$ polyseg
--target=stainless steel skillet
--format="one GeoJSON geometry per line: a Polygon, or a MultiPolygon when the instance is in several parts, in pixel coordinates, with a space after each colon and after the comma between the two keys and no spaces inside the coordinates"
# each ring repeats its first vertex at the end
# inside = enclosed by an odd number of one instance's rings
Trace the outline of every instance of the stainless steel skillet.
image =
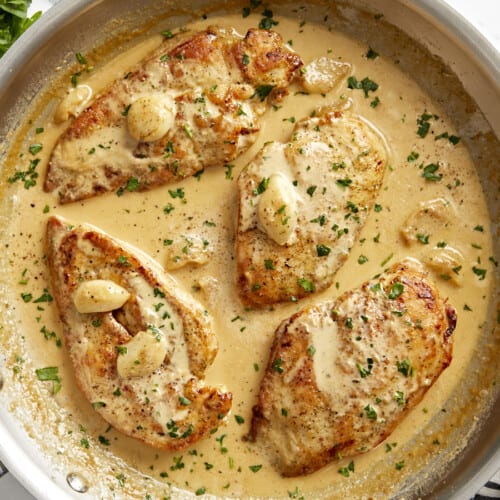
{"type": "MultiPolygon", "coordinates": [[[[131,30],[137,22],[137,13],[141,11],[143,23],[175,7],[167,2],[139,1],[76,1],[60,3],[44,17],[43,22],[33,27],[30,37],[25,37],[2,59],[0,67],[0,134],[8,145],[10,132],[22,121],[25,112],[43,85],[52,78],[55,67],[64,66],[77,47],[93,47],[118,32],[131,30]]],[[[500,137],[500,56],[477,32],[439,1],[391,2],[379,0],[373,2],[353,1],[340,3],[347,8],[365,8],[371,12],[382,13],[389,24],[394,24],[441,59],[457,76],[489,122],[494,136],[500,137]]],[[[500,466],[500,431],[495,417],[499,414],[498,387],[493,389],[495,363],[498,369],[498,357],[485,352],[479,352],[474,362],[477,367],[487,362],[483,375],[471,382],[471,387],[464,387],[464,394],[477,390],[486,390],[488,394],[483,404],[466,406],[461,433],[468,437],[461,451],[445,464],[441,464],[438,475],[432,470],[424,469],[406,485],[406,493],[410,495],[416,491],[429,496],[447,498],[469,498],[500,466]],[[468,432],[470,424],[478,416],[482,422],[473,433],[468,432]]],[[[27,488],[39,498],[62,498],[66,495],[75,495],[67,486],[65,474],[60,471],[53,473],[48,471],[36,444],[40,436],[32,440],[14,420],[4,406],[0,412],[0,456],[27,488]]],[[[498,151],[498,144],[493,141],[489,155],[482,155],[481,142],[470,139],[471,154],[477,158],[478,172],[483,184],[495,230],[498,223],[499,211],[499,171],[492,159],[498,151]]],[[[497,313],[498,285],[493,299],[489,324],[494,347],[499,348],[497,313]]],[[[179,12],[177,18],[179,25],[188,17],[188,9],[202,11],[209,8],[211,2],[193,1],[184,6],[186,12],[179,12]]],[[[340,19],[338,26],[354,34],[357,28],[340,19]]],[[[368,29],[359,36],[376,36],[368,29]]],[[[461,107],[457,104],[456,119],[460,120],[461,107]]],[[[426,85],[425,78],[421,75],[421,84],[426,85]]],[[[456,105],[450,95],[450,106],[456,105]]]]}

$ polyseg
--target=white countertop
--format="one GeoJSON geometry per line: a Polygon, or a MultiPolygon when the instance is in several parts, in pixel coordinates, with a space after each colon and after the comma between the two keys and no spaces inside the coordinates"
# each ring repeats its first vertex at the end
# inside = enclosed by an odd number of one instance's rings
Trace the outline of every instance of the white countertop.
{"type": "MultiPolygon", "coordinates": [[[[491,42],[496,49],[500,52],[500,0],[444,0],[451,6],[462,15],[479,31],[491,42]]],[[[10,473],[2,475],[0,470],[0,498],[7,500],[35,500],[16,480],[10,473]]],[[[44,12],[60,0],[33,0],[32,4],[29,11],[30,14],[40,10],[44,12]]],[[[495,489],[484,487],[479,493],[485,498],[500,498],[500,489],[495,489]]],[[[498,472],[492,480],[496,483],[500,483],[500,472],[498,472]]]]}

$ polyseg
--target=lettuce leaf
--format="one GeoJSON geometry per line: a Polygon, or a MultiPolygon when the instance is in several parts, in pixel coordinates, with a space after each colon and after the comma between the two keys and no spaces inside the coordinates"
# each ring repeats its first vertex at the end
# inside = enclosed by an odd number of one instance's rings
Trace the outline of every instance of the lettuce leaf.
{"type": "Polygon", "coordinates": [[[31,0],[0,0],[0,56],[1,58],[18,37],[27,29],[41,16],[41,12],[36,12],[33,16],[28,17],[28,9],[31,4],[31,0]]]}

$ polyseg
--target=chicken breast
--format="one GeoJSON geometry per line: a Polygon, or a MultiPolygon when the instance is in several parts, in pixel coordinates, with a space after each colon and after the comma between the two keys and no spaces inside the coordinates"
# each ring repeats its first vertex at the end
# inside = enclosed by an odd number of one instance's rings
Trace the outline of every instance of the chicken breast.
{"type": "Polygon", "coordinates": [[[166,39],[158,49],[95,99],[93,103],[81,113],[61,136],[51,155],[44,187],[47,192],[56,191],[62,204],[110,191],[145,190],[190,176],[205,168],[230,162],[253,143],[259,130],[259,117],[265,112],[267,95],[283,92],[302,63],[301,59],[285,46],[279,34],[271,31],[251,29],[243,39],[233,31],[212,27],[203,32],[166,39]]]}
{"type": "Polygon", "coordinates": [[[242,172],[238,180],[239,198],[238,227],[236,237],[237,276],[239,293],[245,305],[252,307],[299,299],[310,293],[325,289],[332,284],[334,274],[343,263],[360,232],[382,184],[386,161],[386,151],[382,139],[364,120],[348,111],[328,107],[316,111],[313,115],[297,123],[292,133],[292,138],[289,143],[268,142],[258,155],[242,172]]]}
{"type": "Polygon", "coordinates": [[[204,373],[213,361],[217,351],[217,344],[208,313],[187,294],[147,256],[130,248],[91,226],[85,225],[72,226],[60,218],[50,217],[47,228],[47,255],[53,291],[63,325],[65,342],[69,351],[78,385],[95,410],[116,429],[151,446],[168,450],[183,449],[206,436],[223,422],[231,407],[232,395],[222,387],[209,387],[203,381],[204,373]]]}
{"type": "Polygon", "coordinates": [[[406,260],[374,279],[332,301],[308,307],[283,322],[277,330],[253,415],[249,439],[256,442],[270,457],[272,463],[283,476],[294,476],[310,473],[341,457],[347,457],[368,451],[386,439],[411,408],[415,406],[452,360],[452,334],[456,324],[456,311],[440,297],[438,291],[414,261],[406,260]]]}

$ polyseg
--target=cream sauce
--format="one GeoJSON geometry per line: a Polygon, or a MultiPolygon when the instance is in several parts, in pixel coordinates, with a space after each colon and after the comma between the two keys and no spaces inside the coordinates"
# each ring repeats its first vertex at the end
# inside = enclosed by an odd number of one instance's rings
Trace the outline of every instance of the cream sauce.
{"type": "MultiPolygon", "coordinates": [[[[360,80],[367,75],[380,86],[365,99],[362,89],[348,89],[344,80],[328,94],[302,94],[292,89],[279,108],[267,110],[257,144],[235,161],[233,169],[213,168],[194,178],[145,193],[110,194],[61,207],[53,196],[42,192],[41,183],[50,152],[64,126],[47,121],[41,134],[32,134],[31,143],[41,143],[38,185],[28,190],[18,182],[8,188],[13,201],[6,261],[11,262],[9,273],[12,290],[11,331],[23,332],[23,337],[6,343],[8,366],[18,366],[22,376],[16,375],[33,407],[31,432],[48,434],[45,447],[62,452],[57,457],[59,468],[72,473],[76,467],[91,484],[90,494],[109,496],[113,493],[133,496],[160,495],[169,490],[167,483],[189,492],[204,488],[206,492],[222,496],[288,496],[297,491],[314,498],[366,492],[367,484],[361,481],[376,470],[394,470],[394,462],[412,459],[405,446],[439,413],[460,380],[481,334],[481,323],[486,316],[489,292],[492,285],[489,258],[492,252],[488,213],[473,164],[464,145],[435,137],[445,132],[456,133],[442,109],[393,63],[380,56],[374,59],[366,58],[367,47],[319,24],[299,25],[299,19],[279,17],[276,29],[308,63],[321,56],[333,56],[352,65],[352,73],[360,80]],[[336,472],[349,461],[336,462],[309,476],[289,479],[279,477],[260,450],[241,439],[247,432],[274,331],[281,321],[307,304],[336,296],[382,271],[385,266],[410,255],[422,260],[444,242],[462,253],[461,286],[434,273],[442,293],[458,311],[453,362],[425,397],[392,434],[388,441],[399,444],[388,454],[383,445],[354,459],[353,481],[336,472]],[[50,287],[43,258],[45,222],[50,214],[59,214],[76,223],[88,222],[146,252],[165,267],[169,240],[182,241],[186,234],[203,234],[215,251],[204,267],[187,266],[171,272],[177,281],[213,314],[220,352],[206,375],[210,384],[224,384],[234,395],[232,417],[211,436],[184,453],[169,453],[151,449],[110,429],[78,392],[65,348],[59,348],[44,331],[63,337],[54,303],[21,300],[21,294],[31,293],[34,300],[50,287]],[[390,146],[390,164],[376,205],[343,267],[337,272],[335,285],[322,294],[296,304],[283,304],[270,310],[252,311],[244,310],[235,293],[235,274],[233,242],[236,207],[235,181],[241,169],[268,140],[287,141],[294,121],[308,115],[319,105],[332,104],[350,98],[353,112],[364,117],[378,129],[390,146]],[[450,221],[443,234],[440,227],[425,235],[429,241],[406,245],[400,233],[408,218],[418,210],[420,203],[438,198],[451,201],[458,215],[450,221]],[[53,397],[45,384],[34,377],[34,368],[58,365],[63,389],[53,397]],[[425,138],[418,137],[416,119],[425,112],[439,117],[429,119],[432,132],[425,138]],[[425,180],[420,164],[439,163],[440,182],[425,180]],[[184,198],[172,198],[168,190],[184,189],[184,198]],[[135,469],[154,480],[133,479],[135,469]],[[108,447],[97,436],[103,436],[111,441],[108,447]],[[377,106],[370,105],[376,95],[381,100],[377,106]],[[201,286],[212,281],[216,286],[201,286]]],[[[159,43],[157,35],[83,81],[93,89],[94,94],[159,43]]],[[[257,16],[230,15],[193,23],[196,29],[212,24],[233,26],[242,34],[261,19],[257,16]]],[[[10,409],[22,418],[22,402],[13,402],[10,409]]],[[[325,362],[334,346],[326,345],[321,355],[325,362]]],[[[379,483],[377,491],[390,491],[392,485],[379,483]]]]}

